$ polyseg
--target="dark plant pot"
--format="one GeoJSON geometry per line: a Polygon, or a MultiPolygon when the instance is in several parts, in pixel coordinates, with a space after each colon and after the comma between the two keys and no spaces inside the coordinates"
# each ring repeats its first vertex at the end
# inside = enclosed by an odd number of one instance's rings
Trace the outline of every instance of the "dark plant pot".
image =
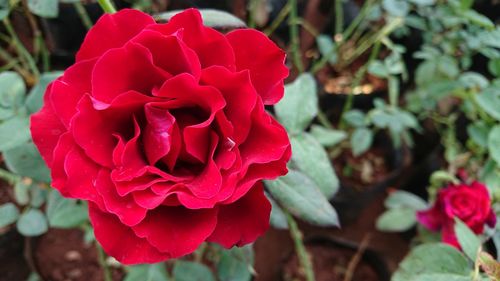
{"type": "Polygon", "coordinates": [[[26,280],[30,272],[30,268],[27,263],[24,256],[25,248],[24,239],[14,227],[3,228],[4,232],[0,232],[0,280],[26,280]]]}
{"type": "MultiPolygon", "coordinates": [[[[359,245],[334,239],[326,236],[314,236],[306,239],[305,244],[312,256],[315,267],[314,269],[317,281],[336,281],[333,268],[351,260],[354,255],[359,251],[359,245]],[[328,272],[321,272],[319,268],[322,262],[332,262],[332,266],[328,268],[328,272]],[[333,259],[338,256],[342,257],[337,263],[333,259]],[[320,261],[319,258],[328,258],[329,261],[320,261]],[[322,255],[314,254],[314,253],[319,250],[323,253],[322,255]],[[315,248],[312,252],[311,250],[315,248]]],[[[354,276],[353,281],[390,281],[390,272],[386,262],[383,257],[376,252],[368,248],[363,251],[357,269],[365,272],[364,277],[354,276]],[[366,275],[367,268],[369,272],[368,277],[366,275]]],[[[292,254],[284,268],[283,276],[285,281],[291,277],[297,277],[295,276],[286,276],[291,274],[290,269],[294,264],[293,258],[295,254],[292,254]]],[[[302,280],[300,279],[291,279],[294,280],[302,280]]],[[[360,273],[355,270],[356,273],[360,273]]]]}
{"type": "MultiPolygon", "coordinates": [[[[340,179],[340,186],[339,191],[330,201],[337,211],[342,224],[348,224],[354,221],[365,207],[374,199],[389,187],[397,183],[404,171],[408,168],[411,161],[411,155],[406,145],[399,148],[394,148],[388,137],[382,134],[376,136],[373,147],[380,147],[384,152],[385,162],[389,172],[382,178],[372,183],[361,186],[357,186],[342,179],[341,171],[336,171],[340,179]]],[[[362,155],[358,157],[364,157],[362,155]]]]}
{"type": "MultiPolygon", "coordinates": [[[[339,120],[342,110],[344,106],[348,99],[348,94],[337,93],[335,94],[323,93],[319,95],[319,105],[321,109],[325,112],[328,118],[336,123],[335,121],[339,120]]],[[[353,96],[353,101],[352,108],[358,109],[363,111],[367,111],[374,107],[373,103],[376,98],[384,99],[388,94],[384,91],[376,91],[370,94],[361,94],[353,96]]]]}

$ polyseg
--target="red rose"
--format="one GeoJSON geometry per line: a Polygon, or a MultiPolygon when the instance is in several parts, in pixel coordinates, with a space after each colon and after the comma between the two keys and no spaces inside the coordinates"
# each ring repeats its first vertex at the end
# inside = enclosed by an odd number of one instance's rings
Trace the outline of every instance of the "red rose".
{"type": "Polygon", "coordinates": [[[205,241],[217,242],[226,247],[239,246],[252,242],[268,228],[271,207],[263,192],[261,179],[272,179],[285,174],[291,151],[286,131],[265,111],[264,106],[276,103],[283,96],[283,80],[289,73],[284,64],[285,54],[261,32],[248,29],[236,30],[225,35],[211,28],[203,26],[199,11],[192,9],[178,14],[166,24],[157,24],[149,15],[133,10],[124,10],[112,15],[104,15],[90,31],[76,56],[76,63],[48,87],[44,97],[44,107],[31,118],[31,130],[34,141],[51,170],[52,185],[65,196],[88,201],[90,218],[97,238],[106,252],[124,264],[152,263],[189,254],[205,241]]]}
{"type": "Polygon", "coordinates": [[[460,247],[454,232],[454,218],[456,217],[463,221],[471,230],[477,234],[483,233],[485,223],[492,227],[496,224],[496,217],[491,207],[491,200],[487,189],[481,182],[474,182],[469,185],[464,184],[454,185],[450,185],[438,192],[437,199],[432,208],[428,210],[417,213],[417,218],[420,223],[430,230],[435,231],[441,231],[443,241],[460,249],[460,247]]]}

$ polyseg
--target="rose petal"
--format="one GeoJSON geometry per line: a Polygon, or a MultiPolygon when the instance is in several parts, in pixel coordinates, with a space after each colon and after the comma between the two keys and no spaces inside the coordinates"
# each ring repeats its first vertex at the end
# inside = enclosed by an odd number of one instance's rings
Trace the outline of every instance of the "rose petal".
{"type": "Polygon", "coordinates": [[[202,68],[208,67],[212,65],[218,65],[223,66],[231,70],[235,70],[235,58],[231,46],[225,36],[219,32],[211,28],[204,26],[199,11],[195,9],[187,9],[171,18],[167,24],[161,24],[150,26],[148,28],[170,35],[182,29],[183,42],[196,52],[200,61],[202,68]]]}
{"type": "Polygon", "coordinates": [[[112,14],[104,14],[88,32],[79,50],[76,55],[76,60],[77,62],[97,57],[103,54],[110,49],[122,47],[127,42],[147,26],[155,23],[154,19],[145,13],[132,9],[124,9],[112,14]]]}
{"type": "MultiPolygon", "coordinates": [[[[167,110],[155,108],[150,105],[146,105],[145,109],[146,125],[143,136],[144,150],[147,158],[150,165],[155,165],[157,161],[165,156],[170,152],[172,148],[178,151],[173,154],[178,154],[180,147],[173,147],[174,143],[173,136],[177,124],[175,124],[175,119],[167,110]]],[[[176,134],[175,139],[180,142],[180,136],[176,134]]],[[[173,166],[171,162],[172,168],[173,166]]]]}
{"type": "Polygon", "coordinates": [[[253,242],[268,229],[271,209],[271,206],[264,194],[262,183],[258,182],[244,197],[229,205],[224,205],[220,207],[217,221],[217,225],[213,233],[207,240],[211,242],[216,242],[222,245],[226,248],[230,248],[235,245],[240,246],[253,242]]]}
{"type": "Polygon", "coordinates": [[[101,244],[105,252],[117,259],[120,263],[128,265],[143,263],[156,263],[173,257],[168,253],[161,252],[147,241],[147,239],[137,237],[131,228],[121,223],[119,219],[114,215],[103,212],[94,204],[90,203],[89,206],[89,215],[97,241],[101,244]]]}
{"type": "Polygon", "coordinates": [[[284,80],[288,75],[289,72],[284,63],[286,54],[274,43],[261,32],[251,29],[238,29],[227,34],[226,36],[232,47],[235,54],[237,70],[249,70],[252,83],[266,105],[271,105],[277,103],[283,97],[284,91],[284,80]]]}
{"type": "Polygon", "coordinates": [[[171,207],[161,206],[149,212],[146,218],[139,224],[132,228],[138,237],[146,238],[156,249],[162,252],[169,253],[172,258],[180,257],[193,252],[212,233],[215,228],[217,221],[217,208],[198,210],[190,210],[183,207],[171,207]]]}

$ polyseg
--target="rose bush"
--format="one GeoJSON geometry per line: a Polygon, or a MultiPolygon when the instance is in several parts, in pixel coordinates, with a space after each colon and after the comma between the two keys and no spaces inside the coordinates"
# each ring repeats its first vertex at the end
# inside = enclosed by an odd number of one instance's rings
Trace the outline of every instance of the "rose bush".
{"type": "Polygon", "coordinates": [[[488,190],[482,183],[475,181],[469,185],[464,183],[456,185],[451,184],[438,192],[437,198],[432,208],[428,210],[417,212],[417,218],[420,223],[430,230],[435,231],[441,231],[442,237],[442,241],[458,248],[460,247],[454,232],[454,217],[458,218],[464,222],[474,233],[479,234],[483,233],[485,224],[493,227],[496,222],[496,216],[491,207],[491,202],[488,190]]]}
{"type": "Polygon", "coordinates": [[[285,53],[260,32],[248,29],[235,30],[225,35],[202,24],[198,10],[191,9],[178,14],[165,24],[158,24],[148,15],[135,10],[123,10],[115,14],[104,15],[88,33],[77,55],[75,64],[66,70],[64,75],[49,85],[44,97],[44,107],[31,118],[31,130],[34,141],[51,170],[52,184],[64,196],[88,201],[89,213],[96,237],[106,252],[124,264],[152,263],[189,254],[205,241],[217,242],[226,247],[239,246],[252,242],[268,228],[271,207],[264,194],[261,180],[274,178],[287,173],[286,164],[291,154],[290,144],[285,130],[265,111],[264,106],[275,104],[283,95],[283,81],[289,73],[284,64],[285,53]]]}

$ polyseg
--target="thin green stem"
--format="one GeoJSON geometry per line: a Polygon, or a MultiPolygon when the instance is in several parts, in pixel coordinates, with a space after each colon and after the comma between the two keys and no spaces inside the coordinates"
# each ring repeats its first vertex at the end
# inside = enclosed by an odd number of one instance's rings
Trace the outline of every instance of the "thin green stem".
{"type": "Polygon", "coordinates": [[[96,249],[98,253],[99,262],[103,271],[103,273],[104,281],[113,281],[112,278],[111,272],[108,265],[106,261],[106,254],[105,254],[103,249],[102,248],[98,243],[99,242],[95,242],[96,248],[96,249]]]}
{"type": "Polygon", "coordinates": [[[255,28],[256,24],[255,18],[257,13],[257,9],[259,4],[259,0],[250,0],[249,3],[248,10],[249,8],[248,26],[250,28],[255,28]]]}
{"type": "Polygon", "coordinates": [[[82,23],[88,31],[93,25],[93,23],[82,2],[78,1],[76,2],[74,2],[73,5],[76,11],[80,18],[82,23]]]}
{"type": "Polygon", "coordinates": [[[339,35],[342,33],[344,20],[344,16],[343,5],[342,0],[335,0],[335,35],[339,35]]]}
{"type": "Polygon", "coordinates": [[[12,39],[14,46],[16,49],[20,57],[24,57],[24,58],[27,62],[28,66],[34,75],[37,80],[40,74],[40,73],[32,56],[27,50],[20,40],[15,31],[8,17],[7,17],[2,20],[7,31],[12,39]]]}
{"type": "Polygon", "coordinates": [[[116,11],[116,10],[112,2],[112,0],[98,0],[99,5],[100,5],[104,12],[109,13],[115,13],[116,11]]]}
{"type": "MultiPolygon", "coordinates": [[[[12,66],[12,67],[15,71],[19,73],[26,81],[32,81],[32,83],[35,79],[31,73],[30,73],[22,67],[17,63],[12,66]]],[[[7,51],[0,47],[0,58],[10,64],[15,61],[16,62],[20,62],[20,60],[12,57],[7,51]]]]}
{"type": "Polygon", "coordinates": [[[289,2],[281,9],[281,10],[277,16],[271,24],[264,32],[267,36],[270,36],[280,25],[286,18],[290,12],[291,8],[291,6],[289,2]]]}
{"type": "Polygon", "coordinates": [[[312,36],[317,37],[319,34],[318,30],[315,27],[305,20],[301,18],[297,18],[296,23],[302,26],[304,29],[305,30],[311,34],[312,36]]]}
{"type": "Polygon", "coordinates": [[[307,251],[304,244],[303,239],[303,235],[299,229],[296,222],[289,212],[285,212],[290,230],[291,236],[294,242],[296,252],[299,259],[299,262],[305,272],[305,276],[307,281],[315,281],[315,277],[311,257],[307,251]]]}
{"type": "Polygon", "coordinates": [[[351,35],[359,25],[366,17],[366,16],[370,10],[374,7],[373,5],[375,1],[373,0],[367,0],[364,4],[359,13],[351,23],[345,30],[342,35],[343,38],[349,38],[351,35]]]}
{"type": "Polygon", "coordinates": [[[321,110],[323,109],[318,109],[317,118],[320,123],[321,124],[325,127],[331,129],[335,128],[334,127],[329,120],[326,114],[321,110]]]}
{"type": "Polygon", "coordinates": [[[298,72],[301,73],[304,71],[304,66],[302,61],[300,47],[299,30],[299,26],[297,22],[298,15],[297,12],[297,0],[289,0],[291,8],[289,18],[289,25],[291,45],[292,56],[294,63],[297,68],[298,72]]]}
{"type": "Polygon", "coordinates": [[[371,52],[367,62],[356,72],[355,76],[351,85],[351,92],[347,96],[347,100],[343,108],[340,117],[339,129],[344,129],[345,127],[344,117],[345,113],[349,111],[352,107],[354,100],[354,89],[358,87],[361,83],[366,73],[371,62],[377,58],[381,48],[381,43],[379,40],[374,46],[371,52]]]}
{"type": "Polygon", "coordinates": [[[8,171],[4,169],[0,168],[0,179],[2,179],[9,183],[10,184],[14,184],[18,182],[21,179],[20,176],[19,176],[8,171]]]}

